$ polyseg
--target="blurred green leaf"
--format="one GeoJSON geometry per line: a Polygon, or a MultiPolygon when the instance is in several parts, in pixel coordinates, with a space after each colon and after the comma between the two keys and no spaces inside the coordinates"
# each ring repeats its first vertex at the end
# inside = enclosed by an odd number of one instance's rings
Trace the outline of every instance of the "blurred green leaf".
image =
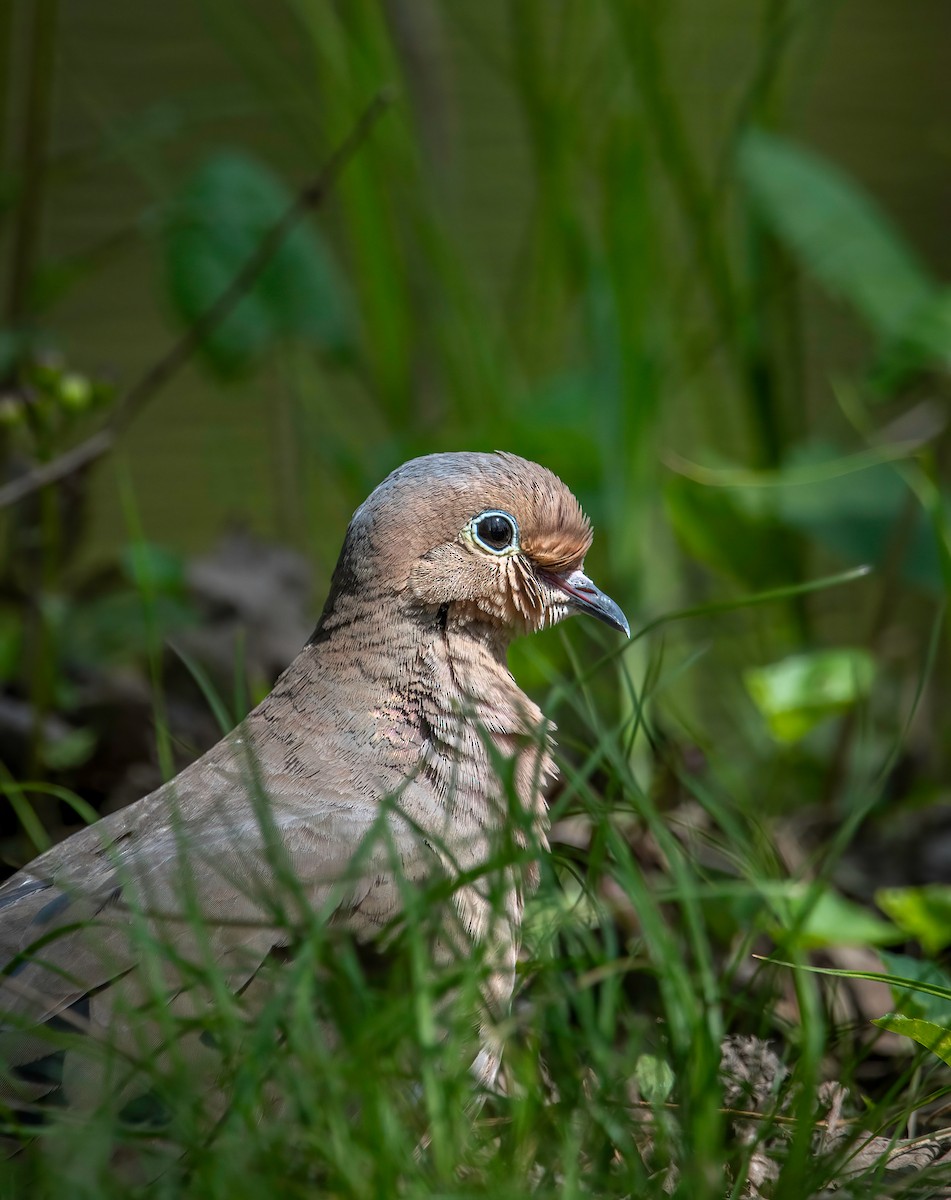
{"type": "Polygon", "coordinates": [[[72,730],[64,736],[45,743],[42,752],[43,762],[50,770],[65,770],[76,767],[87,761],[95,749],[97,738],[95,731],[89,728],[81,727],[72,730]]]}
{"type": "Polygon", "coordinates": [[[511,443],[531,445],[533,454],[557,473],[559,469],[571,474],[574,487],[583,492],[586,486],[591,490],[603,484],[603,457],[598,442],[598,430],[594,421],[579,423],[579,415],[589,405],[591,396],[599,393],[597,375],[592,370],[563,373],[542,383],[532,395],[531,403],[522,408],[514,407],[507,415],[511,443]]]}
{"type": "Polygon", "coordinates": [[[946,366],[951,362],[951,289],[945,288],[936,294],[920,314],[908,336],[912,341],[926,356],[942,360],[946,366]]]}
{"type": "Polygon", "coordinates": [[[932,1022],[899,1014],[888,1014],[871,1022],[876,1026],[910,1038],[939,1057],[946,1064],[951,1066],[951,1029],[932,1022]]]}
{"type": "MultiPolygon", "coordinates": [[[[780,468],[761,473],[732,465],[712,466],[683,462],[679,474],[664,487],[669,518],[684,545],[696,559],[762,588],[789,577],[781,541],[776,538],[777,526],[800,533],[854,565],[883,565],[887,562],[906,582],[942,595],[944,590],[941,556],[931,513],[927,514],[892,459],[883,461],[872,454],[846,454],[831,443],[815,441],[792,447],[780,468]],[[755,583],[758,571],[764,578],[755,583]]],[[[943,495],[940,500],[951,521],[951,502],[943,495]]]]}
{"type": "Polygon", "coordinates": [[[199,619],[193,607],[177,596],[159,593],[152,601],[147,615],[140,593],[129,591],[110,594],[76,606],[70,611],[62,643],[67,648],[69,663],[98,670],[107,665],[145,659],[156,638],[162,642],[179,631],[196,625],[199,619]]]}
{"type": "MultiPolygon", "coordinates": [[[[879,954],[888,972],[901,979],[927,983],[945,989],[951,994],[951,974],[934,962],[881,950],[879,954]]],[[[951,1028],[951,1002],[948,998],[895,985],[892,990],[896,1006],[900,1006],[905,1016],[917,1017],[938,1023],[951,1028]]]]}
{"type": "MultiPolygon", "coordinates": [[[[880,464],[808,484],[776,488],[776,499],[781,520],[852,563],[884,563],[895,539],[901,533],[898,566],[902,577],[910,584],[943,593],[940,555],[929,520],[896,469],[888,464],[880,464]]],[[[841,454],[835,447],[822,442],[798,447],[788,458],[785,466],[796,472],[807,466],[834,462],[841,454]]]]}
{"type": "Polygon", "coordinates": [[[951,290],[945,288],[935,294],[904,332],[901,339],[890,343],[884,347],[874,365],[872,380],[879,394],[886,394],[895,390],[907,374],[929,363],[937,363],[947,370],[951,362],[951,290]]]}
{"type": "Polygon", "coordinates": [[[523,925],[523,935],[537,958],[552,954],[554,939],[563,931],[584,928],[596,928],[604,918],[591,894],[573,877],[567,876],[558,889],[548,891],[543,898],[535,896],[526,907],[523,925]]]}
{"type": "Polygon", "coordinates": [[[669,1098],[675,1083],[675,1076],[672,1068],[665,1060],[653,1055],[644,1054],[639,1056],[635,1064],[634,1073],[635,1082],[643,1099],[652,1104],[662,1104],[669,1098]]]}
{"type": "MultiPolygon", "coordinates": [[[[776,937],[793,932],[795,945],[803,949],[816,949],[839,945],[889,945],[901,940],[901,931],[865,907],[845,898],[832,888],[791,880],[776,882],[759,889],[780,926],[773,931],[776,937]]],[[[788,935],[783,940],[789,942],[788,935]]]]}
{"type": "MultiPolygon", "coordinates": [[[[204,164],[186,183],[173,207],[164,231],[164,255],[171,297],[178,316],[186,324],[193,324],[225,291],[293,202],[289,192],[265,166],[239,153],[221,153],[204,164]]],[[[344,282],[329,250],[312,225],[298,224],[287,235],[231,313],[210,334],[202,347],[211,366],[225,374],[249,368],[283,339],[300,339],[332,354],[343,354],[353,346],[352,323],[344,282]]]]}
{"type": "Polygon", "coordinates": [[[776,740],[787,744],[799,740],[823,719],[842,712],[868,695],[875,673],[875,664],[871,655],[860,649],[840,648],[791,656],[775,663],[744,671],[744,681],[748,691],[776,740]]]}
{"type": "Polygon", "coordinates": [[[917,940],[928,955],[934,955],[951,945],[951,885],[932,884],[919,887],[881,889],[875,893],[875,902],[907,935],[917,940]]]}
{"type": "Polygon", "coordinates": [[[789,580],[789,564],[777,535],[777,523],[771,515],[753,513],[737,494],[727,489],[709,487],[681,475],[673,475],[664,484],[664,500],[668,518],[677,536],[691,557],[757,591],[789,580]]]}
{"type": "Polygon", "coordinates": [[[162,546],[147,542],[137,542],[128,545],[121,550],[119,558],[123,573],[130,583],[139,590],[149,595],[160,593],[180,593],[184,590],[185,570],[182,556],[162,546]]]}
{"type": "Polygon", "coordinates": [[[765,221],[827,290],[851,303],[881,340],[909,338],[915,321],[934,303],[939,290],[894,226],[869,196],[832,164],[780,137],[754,130],[743,137],[739,157],[739,169],[765,221]]]}

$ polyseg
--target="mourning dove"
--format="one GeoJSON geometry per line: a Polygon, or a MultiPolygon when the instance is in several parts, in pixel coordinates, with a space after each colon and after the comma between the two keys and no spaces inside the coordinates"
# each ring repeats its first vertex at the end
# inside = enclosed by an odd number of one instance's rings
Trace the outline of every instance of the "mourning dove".
{"type": "Polygon", "coordinates": [[[188,1013],[213,999],[196,995],[194,962],[212,962],[231,990],[245,989],[290,940],[287,905],[299,904],[368,941],[399,918],[405,882],[422,883],[441,873],[455,880],[434,959],[478,943],[489,952],[476,1076],[491,1087],[500,1056],[491,1030],[511,999],[525,891],[535,885],[537,868],[503,867],[501,880],[479,872],[492,855],[494,834],[512,817],[514,796],[520,845],[547,848],[544,788],[553,775],[549,726],[539,709],[518,687],[506,666],[506,650],[514,636],[548,627],[574,612],[586,612],[629,635],[625,615],[582,572],[591,529],[575,498],[551,471],[508,453],[446,453],[414,459],[387,476],[352,518],[317,630],[262,703],[230,734],[166,785],[46,851],[0,887],[0,1059],[6,1062],[6,1100],[34,1101],[60,1087],[67,1102],[78,1102],[92,1085],[77,1050],[68,1050],[57,1072],[47,1072],[50,1030],[82,1030],[98,1041],[132,1039],[132,1008],[156,987],[171,1012],[188,1013]],[[145,971],[146,948],[171,945],[174,952],[152,953],[145,971]]]}

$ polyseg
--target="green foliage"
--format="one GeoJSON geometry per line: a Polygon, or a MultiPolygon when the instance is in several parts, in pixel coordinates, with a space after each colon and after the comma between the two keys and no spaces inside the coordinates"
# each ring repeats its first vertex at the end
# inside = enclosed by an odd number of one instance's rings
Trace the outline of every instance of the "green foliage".
{"type": "Polygon", "coordinates": [[[182,557],[165,547],[139,541],[130,544],[121,551],[119,558],[121,568],[129,583],[138,591],[150,595],[161,593],[181,596],[185,589],[184,563],[182,557]]]}
{"type": "Polygon", "coordinates": [[[923,887],[889,888],[879,889],[875,894],[876,903],[908,936],[918,941],[927,954],[936,955],[951,944],[951,886],[934,884],[923,887]]]}
{"type": "Polygon", "coordinates": [[[673,528],[688,554],[695,560],[720,572],[749,589],[760,590],[780,585],[788,579],[788,561],[780,535],[780,525],[775,515],[743,503],[743,496],[724,489],[707,487],[684,476],[674,475],[665,483],[664,494],[666,512],[673,528]]]}
{"type": "Polygon", "coordinates": [[[742,139],[739,157],[740,172],[765,219],[801,262],[829,292],[849,302],[876,335],[885,342],[908,339],[926,313],[932,310],[938,299],[937,287],[895,228],[870,197],[833,165],[783,138],[753,130],[742,139]]]}
{"type": "Polygon", "coordinates": [[[112,592],[73,607],[66,617],[63,633],[64,657],[71,666],[93,668],[116,663],[142,662],[154,638],[168,639],[180,631],[196,625],[196,617],[193,607],[185,600],[173,595],[160,595],[153,601],[149,613],[144,610],[141,597],[130,588],[112,592]]]}
{"type": "Polygon", "coordinates": [[[868,697],[874,680],[876,662],[868,652],[844,648],[826,650],[792,656],[773,664],[747,669],[743,676],[749,693],[777,741],[788,744],[798,741],[820,722],[831,716],[840,714],[868,697]]]}
{"type": "Polygon", "coordinates": [[[87,761],[93,753],[97,739],[95,731],[89,728],[75,728],[64,736],[43,746],[43,764],[49,771],[58,772],[77,767],[87,761]]]}
{"type": "Polygon", "coordinates": [[[28,345],[12,348],[6,369],[17,377],[18,387],[3,397],[0,403],[0,427],[12,431],[19,430],[24,439],[32,442],[34,452],[47,453],[65,437],[72,433],[79,418],[104,408],[114,400],[115,391],[111,383],[91,377],[69,366],[60,356],[50,353],[35,356],[28,345]]]}
{"type": "MultiPolygon", "coordinates": [[[[170,294],[177,316],[187,326],[201,318],[225,293],[237,274],[246,267],[260,244],[288,212],[293,200],[283,184],[264,166],[243,153],[219,153],[196,171],[184,184],[168,215],[164,236],[164,259],[170,294]]],[[[331,356],[344,356],[353,349],[353,326],[345,286],[330,249],[312,225],[298,224],[287,233],[257,277],[250,281],[234,311],[206,334],[201,347],[210,365],[223,374],[251,369],[275,348],[298,339],[331,356]]]]}
{"type": "Polygon", "coordinates": [[[882,952],[881,956],[888,972],[898,978],[929,987],[929,991],[910,988],[905,984],[893,985],[892,990],[899,1012],[887,1014],[873,1022],[877,1026],[913,1040],[951,1067],[951,974],[933,962],[915,959],[908,956],[882,952]]]}
{"type": "Polygon", "coordinates": [[[892,988],[895,1002],[905,1016],[920,1017],[951,1029],[951,974],[935,962],[881,950],[880,956],[889,974],[897,978],[929,985],[934,990],[927,992],[900,985],[892,988]]]}
{"type": "Polygon", "coordinates": [[[664,1060],[652,1055],[640,1055],[635,1065],[634,1080],[642,1097],[652,1104],[661,1104],[669,1098],[675,1086],[675,1076],[669,1064],[664,1060]]]}
{"type": "Polygon", "coordinates": [[[917,1018],[913,1018],[900,1014],[889,1014],[873,1021],[878,1027],[911,1039],[939,1058],[947,1065],[951,1067],[951,1028],[917,1018]]]}
{"type": "Polygon", "coordinates": [[[789,464],[790,473],[828,465],[834,473],[807,483],[779,488],[778,504],[783,522],[806,535],[847,562],[885,565],[894,556],[898,573],[910,584],[937,593],[944,591],[940,555],[933,526],[900,473],[890,464],[873,464],[862,470],[835,473],[835,464],[842,460],[834,447],[815,444],[796,448],[789,464]]]}
{"type": "Polygon", "coordinates": [[[137,540],[124,546],[119,553],[120,582],[115,586],[71,604],[63,614],[64,665],[93,669],[106,664],[142,662],[146,660],[154,643],[162,644],[178,632],[195,626],[198,616],[187,592],[183,557],[169,549],[137,540]]]}
{"type": "Polygon", "coordinates": [[[777,942],[805,950],[812,950],[834,946],[890,946],[900,939],[900,930],[894,925],[883,920],[863,906],[848,900],[832,888],[789,881],[760,884],[757,890],[766,901],[773,917],[770,931],[777,942]]]}

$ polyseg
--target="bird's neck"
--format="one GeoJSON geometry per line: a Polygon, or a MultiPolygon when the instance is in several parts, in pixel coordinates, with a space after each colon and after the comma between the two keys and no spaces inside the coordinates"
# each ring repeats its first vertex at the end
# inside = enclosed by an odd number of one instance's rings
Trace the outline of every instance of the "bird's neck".
{"type": "Polygon", "coordinates": [[[458,724],[463,717],[501,735],[530,735],[545,724],[538,707],[520,690],[506,664],[509,639],[496,623],[476,619],[451,606],[444,610],[409,610],[388,598],[365,600],[339,596],[327,610],[301,657],[309,671],[331,676],[337,693],[349,697],[361,712],[399,696],[413,708],[424,708],[432,717],[458,724]]]}
{"type": "Polygon", "coordinates": [[[285,686],[311,687],[333,699],[333,720],[372,748],[378,761],[405,775],[414,759],[424,759],[427,774],[449,792],[464,778],[472,789],[497,790],[499,757],[515,760],[514,781],[523,806],[543,820],[542,786],[555,771],[548,749],[551,726],[536,705],[520,689],[505,665],[508,640],[497,627],[452,610],[433,612],[407,611],[392,601],[337,597],[325,612],[312,639],[290,669],[285,686]]]}

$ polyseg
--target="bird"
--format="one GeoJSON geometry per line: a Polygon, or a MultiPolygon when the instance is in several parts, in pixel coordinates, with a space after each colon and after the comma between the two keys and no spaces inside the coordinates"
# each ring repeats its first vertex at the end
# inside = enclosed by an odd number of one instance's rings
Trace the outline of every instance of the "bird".
{"type": "Polygon", "coordinates": [[[401,917],[405,887],[443,876],[454,882],[433,948],[434,964],[477,945],[487,955],[474,1074],[480,1087],[494,1087],[502,1050],[495,1030],[511,1004],[525,899],[539,881],[538,857],[548,849],[546,791],[555,775],[551,724],[506,666],[512,638],[552,626],[573,613],[588,614],[630,637],[624,612],[584,574],[592,527],[569,488],[549,469],[510,453],[453,452],[413,458],[387,476],[352,516],[317,629],[262,702],[213,748],[156,791],[66,838],[21,869],[0,888],[0,1099],[7,1105],[57,1096],[66,1104],[86,1104],[104,1084],[103,1071],[77,1049],[50,1047],[50,1030],[123,1046],[135,1045],[134,1009],[156,991],[171,1013],[191,1013],[214,998],[201,995],[194,963],[210,961],[231,991],[247,993],[268,963],[289,949],[294,905],[370,944],[401,917]],[[494,841],[507,827],[529,859],[491,870],[494,841]]]}

